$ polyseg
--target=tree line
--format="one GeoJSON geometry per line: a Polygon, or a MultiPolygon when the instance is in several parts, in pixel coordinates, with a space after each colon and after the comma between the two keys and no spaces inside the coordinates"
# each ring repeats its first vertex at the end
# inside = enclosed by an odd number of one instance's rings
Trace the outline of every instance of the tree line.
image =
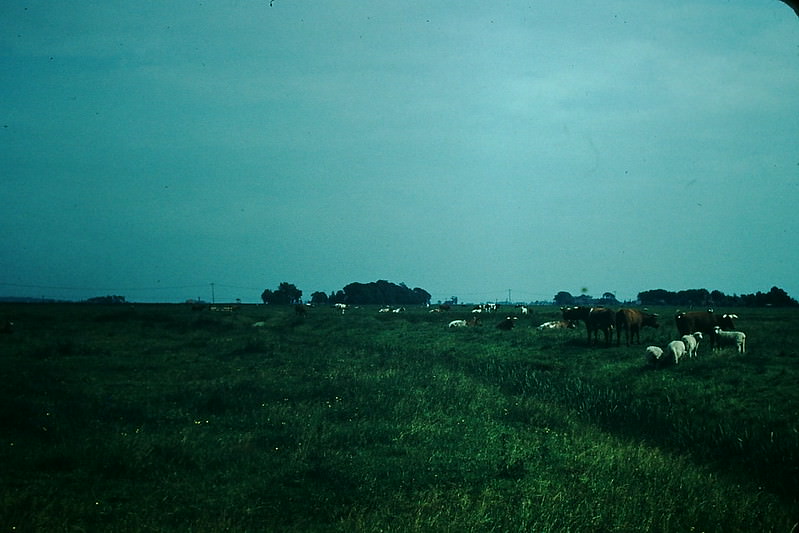
{"type": "Polygon", "coordinates": [[[638,293],[638,300],[643,305],[704,306],[723,306],[764,307],[768,306],[779,307],[789,307],[798,306],[799,302],[789,296],[785,290],[774,286],[767,293],[759,292],[751,294],[727,295],[717,290],[709,291],[705,289],[693,289],[677,291],[670,291],[659,289],[645,291],[638,293]]]}
{"type": "MultiPolygon", "coordinates": [[[[660,305],[698,307],[730,306],[735,307],[788,307],[799,306],[799,302],[789,296],[785,290],[774,286],[766,294],[759,291],[753,294],[727,295],[718,290],[694,289],[675,291],[656,289],[639,292],[637,298],[639,305],[660,305]]],[[[350,283],[340,290],[327,294],[323,292],[313,292],[309,301],[313,304],[327,304],[344,303],[352,305],[428,305],[432,296],[426,290],[417,287],[412,289],[403,283],[398,285],[384,280],[368,283],[350,283]]],[[[276,290],[265,289],[260,297],[265,304],[301,304],[303,292],[293,284],[283,281],[276,290]]],[[[565,291],[559,291],[554,298],[555,304],[563,306],[570,305],[603,305],[608,306],[621,305],[612,293],[606,292],[600,299],[585,295],[574,296],[565,291]]],[[[105,297],[88,300],[92,301],[113,299],[118,303],[124,297],[105,297]]]]}

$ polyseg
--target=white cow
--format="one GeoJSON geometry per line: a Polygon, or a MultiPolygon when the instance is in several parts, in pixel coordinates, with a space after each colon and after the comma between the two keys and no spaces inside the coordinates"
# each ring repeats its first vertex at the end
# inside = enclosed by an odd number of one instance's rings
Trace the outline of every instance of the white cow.
{"type": "Polygon", "coordinates": [[[571,321],[557,320],[559,321],[550,321],[543,323],[536,328],[540,331],[546,330],[553,329],[571,329],[575,327],[575,323],[571,321]]]}

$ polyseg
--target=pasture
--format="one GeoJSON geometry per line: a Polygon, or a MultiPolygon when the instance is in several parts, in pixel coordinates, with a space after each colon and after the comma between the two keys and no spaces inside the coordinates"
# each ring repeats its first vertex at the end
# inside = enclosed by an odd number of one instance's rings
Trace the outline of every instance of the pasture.
{"type": "Polygon", "coordinates": [[[439,314],[409,307],[405,313],[378,313],[377,306],[341,311],[319,306],[298,317],[292,307],[242,306],[232,312],[197,311],[182,305],[131,305],[25,304],[0,306],[0,318],[14,321],[15,332],[0,336],[0,531],[526,531],[791,532],[799,529],[799,314],[793,309],[724,309],[739,314],[737,328],[747,333],[747,355],[728,350],[711,353],[708,342],[700,343],[698,357],[656,370],[644,365],[644,347],[678,338],[671,308],[651,309],[661,315],[661,328],[642,330],[640,346],[587,347],[585,329],[536,331],[537,324],[561,318],[557,307],[534,307],[508,332],[494,327],[512,308],[482,318],[483,327],[447,328],[449,320],[472,318],[467,307],[439,314]]]}

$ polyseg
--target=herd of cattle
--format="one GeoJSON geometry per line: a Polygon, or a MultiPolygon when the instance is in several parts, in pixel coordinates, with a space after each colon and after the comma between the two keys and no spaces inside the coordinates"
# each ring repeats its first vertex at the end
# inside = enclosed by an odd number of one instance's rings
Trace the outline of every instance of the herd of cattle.
{"type": "MultiPolygon", "coordinates": [[[[704,311],[677,312],[675,316],[676,327],[681,338],[670,342],[664,348],[648,346],[645,353],[646,361],[652,364],[671,363],[677,364],[682,357],[696,357],[699,342],[708,337],[711,349],[726,346],[733,346],[742,355],[746,350],[746,334],[735,330],[734,320],[738,318],[735,314],[716,314],[712,308],[704,311]]],[[[600,330],[604,335],[605,345],[611,345],[615,331],[617,345],[621,344],[622,333],[624,334],[626,345],[630,347],[631,341],[640,345],[640,334],[643,327],[659,328],[659,315],[636,309],[624,308],[617,311],[603,307],[574,306],[561,308],[562,320],[546,322],[538,326],[538,330],[565,328],[575,328],[580,321],[586,325],[588,345],[598,344],[600,330]]],[[[518,317],[508,316],[494,326],[502,330],[508,330],[513,328],[518,317]]],[[[480,320],[474,318],[470,320],[454,320],[449,323],[449,327],[462,327],[478,325],[480,320]]],[[[472,313],[480,313],[486,310],[481,306],[473,308],[472,313]]],[[[529,309],[522,307],[520,312],[526,315],[529,309]]]]}
{"type": "MultiPolygon", "coordinates": [[[[682,357],[696,358],[699,343],[705,338],[709,339],[711,349],[729,345],[741,354],[746,352],[746,334],[735,330],[734,320],[739,317],[734,314],[716,314],[712,308],[705,311],[677,312],[674,316],[679,338],[671,341],[663,348],[656,346],[647,346],[645,353],[646,362],[656,365],[667,363],[678,364],[682,357]]],[[[538,330],[575,328],[580,321],[586,325],[588,345],[598,344],[599,331],[603,332],[606,345],[611,345],[615,331],[617,347],[621,342],[622,332],[627,346],[634,342],[640,345],[640,332],[644,327],[659,328],[659,315],[636,309],[624,308],[617,311],[603,307],[574,306],[561,308],[562,320],[545,322],[538,326],[538,330]]],[[[480,313],[495,313],[499,307],[495,304],[482,304],[473,308],[471,320],[458,319],[448,322],[448,328],[481,326],[480,313]]],[[[494,326],[502,331],[514,329],[518,316],[507,316],[494,326]]],[[[13,322],[5,320],[0,323],[0,333],[11,333],[15,330],[13,322]]],[[[405,311],[404,307],[381,307],[379,313],[400,313],[405,311]]],[[[306,311],[305,305],[299,304],[295,306],[295,313],[305,316],[306,311]]],[[[529,314],[529,308],[517,305],[522,316],[529,314]]],[[[344,313],[349,306],[337,303],[334,307],[344,313]]],[[[448,306],[440,306],[429,312],[440,312],[448,310],[448,306]]],[[[256,322],[254,326],[263,326],[266,322],[256,322]]]]}
{"type": "MultiPolygon", "coordinates": [[[[704,311],[676,312],[675,321],[680,339],[670,341],[664,349],[657,346],[647,346],[645,354],[646,361],[651,364],[672,363],[677,365],[682,357],[696,357],[699,342],[708,337],[711,349],[726,346],[732,346],[742,355],[746,350],[746,334],[735,330],[734,320],[739,317],[734,314],[717,314],[711,309],[704,311]]],[[[600,330],[604,333],[606,344],[610,344],[615,330],[617,343],[619,346],[623,330],[628,347],[632,340],[640,344],[640,332],[643,327],[659,328],[658,315],[635,309],[621,309],[617,311],[603,307],[594,308],[579,306],[561,308],[563,319],[570,322],[583,321],[586,325],[589,344],[598,342],[598,334],[600,330]]]]}

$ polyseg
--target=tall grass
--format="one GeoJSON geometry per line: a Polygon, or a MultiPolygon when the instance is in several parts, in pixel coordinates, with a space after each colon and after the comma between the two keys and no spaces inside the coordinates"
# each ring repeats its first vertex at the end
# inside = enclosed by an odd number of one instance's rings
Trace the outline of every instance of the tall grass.
{"type": "MultiPolygon", "coordinates": [[[[389,316],[369,307],[340,313],[317,307],[302,319],[292,309],[245,306],[233,314],[192,311],[182,306],[125,306],[31,305],[1,307],[0,314],[13,318],[18,331],[0,339],[0,364],[5,384],[0,397],[0,528],[18,531],[104,530],[289,531],[788,531],[799,521],[799,395],[797,391],[796,314],[779,310],[738,310],[751,352],[744,357],[700,347],[700,357],[659,371],[644,367],[641,347],[586,347],[584,330],[539,333],[532,326],[558,316],[555,308],[540,308],[509,332],[497,331],[489,319],[482,328],[448,330],[445,323],[469,314],[463,309],[444,316],[420,310],[389,316]]],[[[645,330],[644,341],[663,345],[676,334],[668,318],[660,330],[645,330]]]]}

